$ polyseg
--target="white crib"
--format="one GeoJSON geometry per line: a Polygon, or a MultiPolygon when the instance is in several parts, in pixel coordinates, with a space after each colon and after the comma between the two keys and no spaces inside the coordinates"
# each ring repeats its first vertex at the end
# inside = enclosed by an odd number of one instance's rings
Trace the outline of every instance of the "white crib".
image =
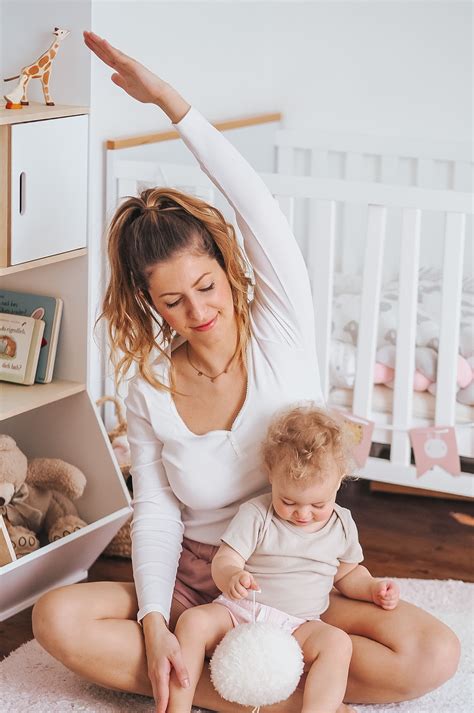
{"type": "MultiPolygon", "coordinates": [[[[260,173],[293,227],[308,267],[314,297],[318,356],[323,389],[328,404],[376,422],[372,441],[389,446],[389,458],[372,455],[358,474],[371,480],[469,496],[474,496],[474,475],[467,471],[474,454],[474,407],[456,402],[456,364],[458,356],[462,287],[472,265],[472,164],[462,145],[407,141],[384,137],[339,136],[329,132],[267,131],[265,141],[274,141],[275,170],[260,173]],[[415,357],[419,266],[433,265],[433,256],[438,255],[441,278],[441,305],[436,395],[412,390],[415,357]],[[361,290],[356,365],[353,389],[332,388],[329,379],[335,278],[340,272],[360,274],[361,290]],[[408,428],[434,425],[455,426],[458,448],[464,466],[462,474],[455,477],[437,466],[418,478],[412,461],[408,428]],[[382,281],[398,276],[398,309],[403,318],[399,320],[396,341],[396,370],[393,388],[373,385],[382,281]],[[421,227],[429,227],[429,240],[425,246],[421,227]]],[[[178,162],[159,157],[152,160],[126,156],[128,150],[108,151],[107,202],[109,213],[124,196],[133,195],[148,185],[169,185],[197,195],[217,205],[232,222],[232,210],[196,164],[178,162]]]]}

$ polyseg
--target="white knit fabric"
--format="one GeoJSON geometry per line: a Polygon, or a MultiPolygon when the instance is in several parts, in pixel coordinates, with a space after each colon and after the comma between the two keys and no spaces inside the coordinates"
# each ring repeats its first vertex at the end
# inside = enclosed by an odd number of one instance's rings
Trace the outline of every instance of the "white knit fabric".
{"type": "MultiPolygon", "coordinates": [[[[153,713],[154,709],[151,699],[145,697],[120,693],[102,688],[81,679],[52,658],[34,641],[30,641],[15,651],[0,664],[0,713],[18,713],[23,710],[32,713],[66,713],[70,711],[85,713],[122,713],[127,710],[136,713],[153,713]]],[[[415,580],[400,579],[399,582],[404,599],[425,609],[442,620],[452,628],[460,639],[462,646],[462,656],[457,674],[441,688],[413,701],[398,704],[356,705],[357,713],[470,713],[474,708],[473,679],[473,629],[474,585],[457,581],[415,580]]]]}

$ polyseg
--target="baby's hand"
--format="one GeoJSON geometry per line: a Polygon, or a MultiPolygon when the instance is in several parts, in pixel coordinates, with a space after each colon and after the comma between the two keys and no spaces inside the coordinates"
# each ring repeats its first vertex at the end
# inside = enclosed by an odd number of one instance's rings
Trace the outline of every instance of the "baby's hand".
{"type": "Polygon", "coordinates": [[[259,587],[254,578],[249,572],[243,570],[236,573],[230,578],[227,590],[225,593],[229,598],[237,600],[248,597],[248,590],[258,590],[259,587]]]}
{"type": "Polygon", "coordinates": [[[397,584],[391,580],[375,580],[372,586],[372,599],[375,604],[386,610],[392,610],[397,606],[399,599],[400,592],[397,584]]]}

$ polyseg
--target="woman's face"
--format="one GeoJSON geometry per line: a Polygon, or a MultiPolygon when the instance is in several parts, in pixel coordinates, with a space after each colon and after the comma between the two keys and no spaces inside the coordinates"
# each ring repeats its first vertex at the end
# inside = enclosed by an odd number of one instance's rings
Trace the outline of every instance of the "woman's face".
{"type": "Polygon", "coordinates": [[[183,252],[162,263],[158,263],[151,269],[148,279],[148,290],[156,309],[174,331],[192,342],[198,339],[207,341],[223,337],[235,321],[235,316],[231,289],[226,273],[215,259],[205,254],[201,255],[190,252],[183,252]]]}

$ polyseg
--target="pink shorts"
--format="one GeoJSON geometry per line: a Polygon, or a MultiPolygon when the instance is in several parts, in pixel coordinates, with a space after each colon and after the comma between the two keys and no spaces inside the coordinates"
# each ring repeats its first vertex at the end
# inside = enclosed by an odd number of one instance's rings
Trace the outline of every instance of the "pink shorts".
{"type": "MultiPolygon", "coordinates": [[[[308,620],[287,614],[282,611],[267,605],[258,603],[255,604],[255,621],[273,624],[286,631],[292,633],[308,620]]],[[[231,616],[234,627],[240,624],[253,623],[253,603],[250,599],[232,600],[221,594],[215,599],[215,603],[221,604],[227,608],[231,616]]]]}
{"type": "Polygon", "coordinates": [[[211,576],[211,562],[218,549],[216,546],[200,543],[184,537],[182,544],[182,553],[179,561],[173,597],[187,608],[212,602],[220,593],[211,576]]]}

